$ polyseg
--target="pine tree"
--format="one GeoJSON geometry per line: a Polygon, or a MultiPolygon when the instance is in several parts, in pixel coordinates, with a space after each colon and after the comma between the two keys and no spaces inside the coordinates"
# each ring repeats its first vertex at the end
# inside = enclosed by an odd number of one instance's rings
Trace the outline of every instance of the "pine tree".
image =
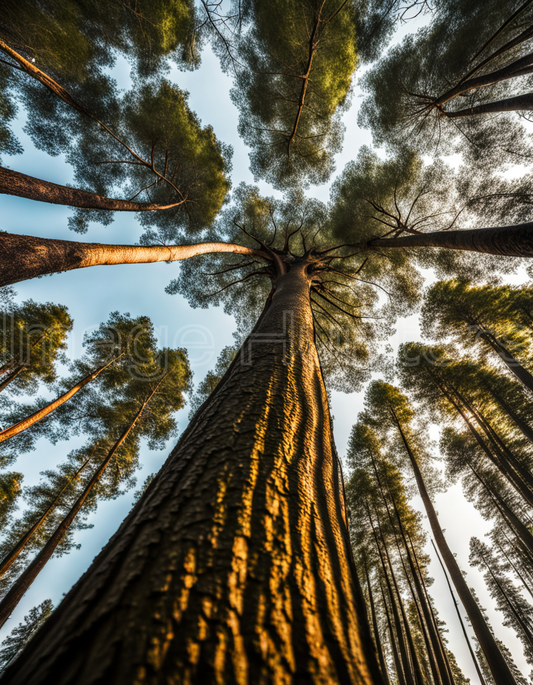
{"type": "Polygon", "coordinates": [[[479,568],[483,574],[491,595],[495,599],[497,608],[502,612],[505,617],[504,624],[514,629],[522,642],[527,662],[533,665],[533,606],[526,601],[512,581],[506,575],[494,551],[474,536],[470,542],[470,563],[479,568]]]}
{"type": "Polygon", "coordinates": [[[40,605],[31,609],[28,615],[24,617],[24,622],[19,624],[2,643],[2,648],[0,651],[0,672],[4,670],[6,666],[12,662],[43,624],[53,611],[54,607],[50,599],[44,600],[40,605]]]}

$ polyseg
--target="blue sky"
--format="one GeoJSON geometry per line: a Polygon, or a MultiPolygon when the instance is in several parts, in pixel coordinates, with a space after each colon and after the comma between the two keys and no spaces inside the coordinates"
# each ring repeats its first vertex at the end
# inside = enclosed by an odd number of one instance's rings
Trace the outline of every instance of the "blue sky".
{"type": "MultiPolygon", "coordinates": [[[[219,308],[191,309],[183,297],[166,295],[164,288],[177,275],[179,264],[158,264],[93,267],[25,282],[16,286],[18,300],[33,299],[41,302],[50,301],[66,305],[75,322],[69,350],[72,359],[81,355],[83,334],[107,319],[111,311],[130,312],[132,316],[146,314],[152,319],[162,345],[187,347],[196,383],[212,368],[220,349],[233,342],[234,321],[219,308]]],[[[33,606],[50,597],[55,605],[86,568],[119,525],[131,506],[133,495],[131,491],[119,499],[102,503],[89,519],[95,528],[76,534],[82,548],[49,563],[20,604],[0,635],[1,640],[33,606]]],[[[190,94],[189,104],[204,123],[212,125],[218,138],[234,147],[232,182],[235,188],[241,181],[254,182],[248,167],[248,151],[237,135],[238,114],[229,97],[231,79],[221,72],[216,58],[208,49],[203,52],[201,69],[193,72],[171,71],[170,78],[190,94]]],[[[1,230],[46,237],[109,243],[137,243],[141,230],[133,215],[117,215],[110,227],[92,223],[88,234],[79,236],[66,229],[70,209],[7,196],[0,196],[1,230]]],[[[471,535],[482,537],[489,527],[463,498],[460,486],[455,486],[436,498],[436,506],[450,543],[463,569],[468,570],[468,541],[471,535]]],[[[24,150],[24,155],[3,159],[4,165],[33,176],[64,184],[72,181],[71,169],[61,157],[53,158],[35,149],[22,130],[25,115],[21,112],[17,128],[24,150]]],[[[474,684],[478,681],[466,649],[440,568],[433,562],[431,571],[436,580],[431,591],[441,615],[448,624],[450,645],[464,671],[474,684]]],[[[37,483],[40,471],[54,466],[82,442],[82,438],[52,446],[41,440],[35,451],[21,457],[14,468],[24,472],[26,485],[37,483]]],[[[346,395],[334,391],[332,411],[339,454],[344,454],[350,430],[362,405],[362,394],[346,395]]],[[[369,133],[358,128],[356,121],[359,96],[356,88],[351,108],[344,116],[347,129],[343,151],[337,158],[337,171],[341,171],[347,161],[355,158],[361,144],[372,145],[369,133]]],[[[151,452],[143,447],[138,483],[142,483],[147,475],[157,470],[169,452],[171,443],[162,452],[151,452]]],[[[516,662],[528,672],[520,647],[510,631],[502,627],[499,614],[489,609],[491,621],[498,634],[512,649],[516,662]]],[[[417,316],[399,321],[396,334],[389,342],[394,348],[403,341],[420,339],[417,316]]],[[[484,606],[489,608],[492,604],[478,571],[469,570],[468,581],[475,586],[484,606]]],[[[119,61],[115,73],[122,88],[128,85],[127,62],[119,61]]],[[[308,191],[316,198],[327,202],[330,186],[322,186],[308,191]]],[[[186,426],[188,408],[179,412],[180,432],[186,426]]],[[[274,194],[268,184],[259,183],[262,193],[274,194]]],[[[416,498],[413,503],[421,510],[421,502],[416,498]]]]}

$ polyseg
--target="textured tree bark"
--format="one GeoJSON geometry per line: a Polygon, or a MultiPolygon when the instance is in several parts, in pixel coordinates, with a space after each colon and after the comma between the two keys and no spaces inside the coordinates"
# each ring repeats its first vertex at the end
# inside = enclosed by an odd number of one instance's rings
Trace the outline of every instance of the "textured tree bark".
{"type": "Polygon", "coordinates": [[[381,248],[394,247],[431,247],[480,252],[490,254],[523,257],[533,257],[533,221],[515,226],[434,232],[388,239],[378,239],[369,241],[368,247],[377,247],[381,248]]]}
{"type": "Polygon", "coordinates": [[[43,419],[72,397],[86,385],[98,377],[98,375],[125,354],[123,353],[111,361],[102,366],[84,378],[64,394],[38,411],[15,424],[5,429],[0,431],[0,443],[22,432],[43,419]]]}
{"type": "Polygon", "coordinates": [[[180,246],[153,246],[147,247],[123,245],[111,245],[39,238],[31,236],[0,233],[0,287],[46,274],[100,265],[135,263],[149,263],[165,261],[179,261],[196,255],[214,252],[227,252],[265,257],[262,251],[239,245],[223,243],[204,243],[180,246]]]}
{"type": "Polygon", "coordinates": [[[163,210],[179,206],[185,202],[185,200],[164,205],[153,203],[146,203],[110,198],[86,191],[57,184],[33,177],[0,166],[0,194],[11,195],[48,203],[85,208],[118,211],[144,211],[163,210]]]}
{"type": "Polygon", "coordinates": [[[27,652],[6,670],[2,683],[70,685],[161,685],[171,683],[202,684],[382,684],[362,595],[354,569],[339,482],[327,398],[315,347],[309,296],[309,279],[303,267],[296,265],[278,279],[271,303],[241,352],[206,403],[200,408],[159,474],[113,538],[35,638],[27,652]]]}
{"type": "Polygon", "coordinates": [[[399,422],[397,422],[398,427],[413,469],[417,486],[423,502],[435,540],[463,605],[466,611],[495,681],[500,685],[517,685],[515,680],[489,628],[477,603],[471,593],[454,556],[445,538],[434,508],[426,488],[420,469],[399,422]]]}

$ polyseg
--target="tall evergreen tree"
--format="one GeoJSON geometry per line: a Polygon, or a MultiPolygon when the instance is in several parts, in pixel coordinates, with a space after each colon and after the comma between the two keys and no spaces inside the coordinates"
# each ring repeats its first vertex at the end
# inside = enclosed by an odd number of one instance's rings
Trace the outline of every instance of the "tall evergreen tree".
{"type": "Polygon", "coordinates": [[[73,323],[66,307],[50,303],[40,304],[29,300],[19,305],[10,302],[0,313],[0,391],[9,388],[10,393],[31,393],[36,391],[39,381],[49,385],[56,380],[56,363],[63,360],[62,354],[67,345],[67,335],[71,331],[73,323]]]}
{"type": "Polygon", "coordinates": [[[0,672],[4,670],[7,665],[11,663],[39,629],[47,618],[51,615],[54,607],[50,599],[47,599],[37,606],[32,608],[22,623],[12,630],[8,637],[2,643],[2,648],[0,651],[0,672]]]}
{"type": "Polygon", "coordinates": [[[428,292],[423,306],[422,319],[425,333],[436,338],[453,335],[455,339],[466,345],[474,344],[497,355],[507,367],[529,390],[533,391],[533,377],[529,371],[520,361],[531,344],[529,330],[518,328],[503,307],[498,306],[505,288],[494,289],[490,287],[473,287],[467,282],[456,280],[435,283],[428,292]]]}
{"type": "MultiPolygon", "coordinates": [[[[113,467],[109,476],[114,489],[118,484],[137,463],[140,438],[145,437],[153,447],[165,442],[171,432],[175,431],[176,423],[173,414],[183,406],[183,392],[188,389],[190,373],[184,352],[163,349],[158,355],[154,351],[132,375],[131,381],[115,390],[114,396],[110,393],[105,404],[101,400],[91,413],[91,421],[100,424],[100,430],[84,450],[84,456],[91,454],[92,467],[86,471],[87,475],[71,495],[67,511],[40,551],[8,591],[0,604],[0,623],[3,625],[31,584],[58,547],[87,498],[91,497],[113,460],[113,467]],[[125,447],[127,451],[125,458],[121,456],[125,447]]],[[[18,542],[15,549],[9,551],[7,561],[14,561],[22,551],[18,542]]]]}
{"type": "Polygon", "coordinates": [[[333,155],[341,148],[343,127],[339,120],[340,111],[348,96],[352,75],[356,66],[356,51],[354,9],[350,0],[305,0],[295,3],[284,0],[248,0],[246,4],[251,24],[240,40],[238,57],[243,66],[236,71],[236,84],[232,96],[240,111],[239,131],[251,149],[251,168],[256,178],[264,178],[275,186],[285,188],[307,182],[319,183],[327,180],[334,169],[333,155]]]}
{"type": "MultiPolygon", "coordinates": [[[[393,561],[408,597],[400,601],[406,602],[407,633],[411,638],[405,647],[410,655],[411,666],[404,664],[403,673],[407,681],[418,682],[433,682],[439,685],[453,685],[456,681],[442,633],[442,628],[427,589],[429,582],[426,567],[428,559],[422,548],[425,538],[417,515],[407,503],[405,487],[402,476],[393,464],[384,457],[377,436],[365,423],[364,414],[352,432],[348,453],[349,463],[356,468],[347,487],[348,501],[351,512],[351,528],[353,532],[356,556],[364,566],[367,590],[370,596],[371,588],[369,565],[376,557],[376,552],[368,542],[369,524],[373,531],[379,530],[379,536],[374,536],[375,544],[383,545],[386,558],[393,561]]],[[[374,636],[377,643],[382,640],[377,627],[378,620],[373,618],[374,636]]],[[[379,570],[379,564],[375,574],[387,573],[387,566],[379,570]]],[[[377,610],[371,606],[373,617],[377,610]]],[[[404,639],[401,631],[397,639],[404,639]]],[[[382,669],[386,668],[383,657],[382,669]]]]}
{"type": "Polygon", "coordinates": [[[367,420],[392,440],[406,454],[415,477],[416,484],[424,505],[434,537],[461,600],[470,619],[475,633],[481,645],[490,668],[495,677],[503,683],[508,682],[513,685],[515,681],[506,661],[498,649],[493,636],[484,619],[481,611],[471,593],[454,556],[445,538],[430,496],[418,459],[426,454],[412,424],[414,411],[406,397],[391,385],[380,381],[376,381],[371,384],[367,396],[368,416],[367,420]]]}
{"type": "MultiPolygon", "coordinates": [[[[240,312],[244,327],[263,305],[258,323],[206,403],[197,412],[173,453],[96,563],[56,611],[32,649],[32,657],[5,676],[26,681],[52,676],[59,684],[73,662],[80,684],[115,673],[122,683],[149,669],[150,678],[187,678],[197,682],[236,679],[236,669],[245,668],[250,680],[292,678],[296,669],[314,678],[359,683],[381,682],[358,580],[351,557],[322,369],[334,385],[353,388],[364,375],[359,364],[373,353],[371,333],[382,325],[363,318],[372,315],[368,305],[376,300],[373,286],[351,279],[364,262],[345,248],[336,248],[327,231],[322,205],[295,196],[285,203],[260,198],[256,191],[244,189],[238,210],[225,213],[213,236],[254,248],[259,264],[245,257],[204,255],[201,274],[190,259],[173,288],[186,292],[193,303],[224,302],[227,310],[240,312]],[[66,632],[46,669],[33,670],[33,662],[55,631],[66,632]],[[114,623],[112,644],[103,619],[96,634],[89,614],[102,611],[114,623]],[[196,631],[202,614],[208,601],[211,620],[206,633],[196,631]],[[159,660],[153,647],[170,638],[166,654],[173,658],[159,660]],[[98,644],[98,665],[78,656],[92,650],[91,641],[98,644]],[[119,612],[133,612],[117,626],[109,600],[119,612]],[[87,592],[106,601],[86,604],[81,595],[87,592]],[[290,616],[276,609],[288,601],[292,607],[290,616]],[[267,641],[264,654],[254,635],[263,635],[267,641]],[[167,628],[169,619],[178,623],[171,639],[167,628]],[[127,569],[142,572],[142,582],[136,582],[127,569]],[[243,287],[242,280],[258,279],[257,287],[243,287]],[[132,632],[125,627],[132,622],[143,629],[132,632]],[[351,306],[362,302],[368,303],[364,312],[351,306]],[[318,577],[324,579],[326,591],[316,584],[318,577]],[[172,613],[180,596],[180,615],[172,613]],[[237,598],[243,613],[234,613],[237,598]],[[314,339],[321,351],[321,368],[314,339]],[[215,597],[207,587],[218,587],[215,597]],[[232,644],[240,645],[238,658],[232,644]]],[[[386,262],[375,262],[373,280],[381,279],[405,301],[416,301],[416,292],[402,290],[402,280],[386,262]]]]}
{"type": "Polygon", "coordinates": [[[496,554],[488,545],[473,537],[470,542],[470,563],[478,568],[483,574],[491,595],[495,599],[497,608],[502,612],[505,618],[504,625],[512,627],[519,637],[522,643],[527,662],[533,665],[533,606],[526,601],[511,579],[507,577],[496,554]]]}
{"type": "Polygon", "coordinates": [[[458,4],[452,0],[444,0],[435,5],[435,12],[429,25],[415,34],[408,35],[401,44],[394,47],[365,77],[364,86],[369,95],[363,106],[361,122],[372,129],[376,143],[395,144],[406,139],[420,150],[435,152],[435,147],[468,151],[471,162],[491,160],[500,164],[506,160],[531,161],[531,147],[519,120],[510,113],[532,109],[528,78],[532,70],[531,53],[533,8],[528,0],[489,1],[469,0],[458,4]]]}

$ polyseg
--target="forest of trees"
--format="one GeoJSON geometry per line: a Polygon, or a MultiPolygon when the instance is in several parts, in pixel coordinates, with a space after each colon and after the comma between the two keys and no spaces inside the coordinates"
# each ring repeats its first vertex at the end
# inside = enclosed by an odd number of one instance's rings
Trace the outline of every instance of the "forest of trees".
{"type": "Polygon", "coordinates": [[[0,203],[16,208],[0,228],[0,627],[0,685],[468,685],[526,685],[533,683],[533,168],[533,0],[3,0],[0,17],[0,203]],[[167,320],[199,307],[207,324],[218,310],[234,323],[233,344],[224,330],[216,331],[218,358],[198,384],[186,343],[166,342],[160,334],[158,305],[164,300],[167,320]],[[235,125],[234,139],[223,141],[209,117],[206,124],[192,104],[223,86],[235,125]],[[337,453],[331,407],[342,392],[352,424],[345,455],[337,453]],[[41,589],[67,554],[77,579],[41,589]],[[103,524],[114,500],[132,505],[127,517],[103,524]],[[168,274],[164,290],[137,265],[153,263],[168,274]],[[446,529],[455,505],[465,516],[459,537],[446,529]],[[232,165],[236,145],[247,146],[249,172],[232,165]],[[421,332],[392,344],[406,320],[416,320],[421,332]],[[90,536],[99,536],[94,560],[84,553],[90,536]],[[79,334],[88,310],[100,317],[79,334]],[[355,129],[368,142],[351,149],[355,129]],[[37,155],[51,163],[31,173],[37,155]],[[133,308],[117,310],[129,290],[133,308]],[[49,233],[44,216],[52,216],[57,226],[49,233]],[[59,184],[55,163],[68,170],[59,184]],[[153,450],[169,455],[152,463],[153,450]],[[161,467],[150,475],[144,461],[161,467]],[[124,239],[100,242],[105,233],[124,239]]]}

